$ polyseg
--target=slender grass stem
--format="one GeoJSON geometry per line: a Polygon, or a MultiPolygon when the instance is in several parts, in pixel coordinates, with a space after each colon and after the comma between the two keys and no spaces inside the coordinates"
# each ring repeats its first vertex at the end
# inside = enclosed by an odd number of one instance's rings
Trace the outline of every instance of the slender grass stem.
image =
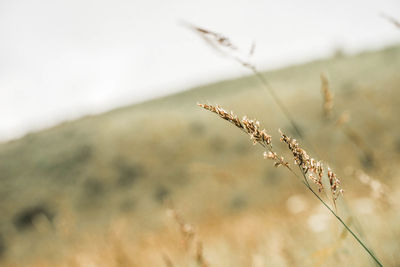
{"type": "MultiPolygon", "coordinates": [[[[383,266],[382,264],[377,258],[374,254],[360,239],[350,228],[336,212],[330,208],[328,204],[315,192],[308,181],[304,172],[299,165],[300,172],[301,172],[304,179],[305,180],[301,180],[301,181],[312,193],[334,216],[345,228],[356,240],[373,259],[378,266],[383,266]]],[[[267,146],[262,143],[257,143],[259,144],[264,148],[272,152],[272,146],[267,146]]],[[[294,175],[298,178],[300,179],[296,172],[292,171],[294,170],[288,166],[285,167],[294,175]]],[[[246,131],[242,130],[243,132],[247,134],[246,131]]]]}
{"type": "MultiPolygon", "coordinates": [[[[383,266],[374,254],[361,240],[329,205],[314,191],[309,182],[306,175],[307,171],[318,172],[318,176],[322,179],[322,174],[323,170],[321,165],[315,164],[315,160],[309,157],[306,151],[300,148],[295,139],[292,139],[281,132],[281,141],[286,143],[293,154],[295,160],[295,164],[298,166],[303,178],[303,179],[289,166],[288,162],[284,161],[283,157],[279,157],[272,149],[272,139],[264,130],[260,130],[260,123],[257,121],[249,120],[245,117],[241,120],[231,112],[229,113],[220,107],[204,104],[198,104],[199,106],[216,114],[228,121],[244,132],[245,134],[250,135],[254,144],[258,144],[270,152],[272,156],[266,157],[275,161],[275,166],[283,166],[287,169],[307,187],[313,194],[334,216],[367,252],[373,259],[378,266],[383,266]]],[[[334,204],[335,206],[335,200],[342,190],[340,187],[340,182],[332,171],[328,167],[328,176],[330,183],[334,204]]],[[[317,179],[316,183],[322,191],[321,181],[317,179]]]]}
{"type": "MultiPolygon", "coordinates": [[[[326,203],[312,188],[309,184],[310,183],[302,181],[304,182],[303,183],[313,194],[334,216],[345,228],[356,240],[367,252],[373,259],[378,266],[383,266],[382,264],[372,252],[360,239],[349,227],[336,212],[331,209],[326,203]]],[[[306,178],[304,173],[302,170],[302,174],[305,180],[306,180],[306,178]]]]}
{"type": "Polygon", "coordinates": [[[273,100],[279,107],[282,112],[288,120],[299,137],[304,138],[304,136],[300,128],[292,117],[289,111],[283,103],[279,98],[268,82],[265,78],[258,70],[253,67],[251,69],[254,74],[260,81],[270,94],[272,96],[273,100]]]}
{"type": "Polygon", "coordinates": [[[272,98],[279,108],[284,116],[285,116],[297,134],[318,157],[320,157],[319,153],[317,150],[308,139],[297,124],[291,115],[291,114],[284,104],[280,99],[269,83],[267,79],[259,72],[255,66],[251,65],[244,65],[244,66],[249,68],[258,79],[265,89],[268,91],[272,98]]]}

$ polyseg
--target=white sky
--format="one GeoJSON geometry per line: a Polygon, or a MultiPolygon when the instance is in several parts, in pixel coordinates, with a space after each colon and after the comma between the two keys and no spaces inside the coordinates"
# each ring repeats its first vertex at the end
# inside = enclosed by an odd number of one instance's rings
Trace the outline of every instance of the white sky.
{"type": "Polygon", "coordinates": [[[327,0],[284,1],[256,0],[164,0],[118,0],[0,0],[0,140],[8,140],[22,135],[29,131],[36,130],[87,114],[101,112],[120,106],[167,94],[196,85],[248,73],[240,67],[226,59],[219,57],[197,36],[179,25],[179,21],[184,20],[223,33],[244,49],[248,48],[253,40],[257,42],[255,61],[258,66],[267,69],[310,60],[329,55],[338,46],[351,53],[367,49],[378,48],[400,42],[400,31],[378,15],[384,13],[400,19],[400,0],[357,0],[349,1],[327,0]]]}

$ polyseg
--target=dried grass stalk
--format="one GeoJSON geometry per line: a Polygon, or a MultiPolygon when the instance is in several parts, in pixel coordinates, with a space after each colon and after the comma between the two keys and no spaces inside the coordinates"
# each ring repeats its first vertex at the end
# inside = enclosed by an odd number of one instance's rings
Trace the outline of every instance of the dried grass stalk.
{"type": "Polygon", "coordinates": [[[267,133],[265,129],[261,130],[259,121],[255,120],[248,119],[246,116],[240,119],[232,112],[229,113],[219,106],[215,106],[206,104],[199,104],[197,105],[216,114],[223,119],[228,121],[244,132],[249,135],[251,140],[252,140],[253,144],[259,144],[265,148],[268,152],[264,152],[264,158],[274,160],[276,167],[280,166],[284,166],[292,171],[290,167],[288,162],[284,160],[283,156],[278,156],[276,152],[273,151],[272,144],[272,140],[271,136],[267,133]]]}
{"type": "Polygon", "coordinates": [[[173,218],[179,227],[179,230],[182,236],[182,241],[184,246],[186,250],[189,250],[195,236],[195,232],[193,227],[189,224],[185,222],[185,221],[174,208],[170,208],[168,211],[168,215],[173,218]]]}
{"type": "MultiPolygon", "coordinates": [[[[310,178],[318,187],[320,193],[323,189],[322,179],[324,171],[324,168],[322,163],[310,157],[306,151],[299,146],[298,142],[280,131],[281,137],[281,141],[287,144],[289,149],[292,153],[294,158],[294,162],[299,168],[304,179],[303,183],[307,188],[331,213],[345,228],[357,241],[374,260],[377,265],[382,266],[382,265],[375,255],[366,246],[344,221],[314,190],[310,185],[308,181],[310,178]]],[[[228,121],[246,133],[250,136],[254,144],[259,144],[268,150],[264,154],[264,158],[275,160],[275,166],[283,165],[297,177],[299,176],[294,172],[286,161],[284,161],[283,157],[279,157],[277,153],[272,150],[272,137],[266,133],[265,129],[260,131],[260,123],[256,120],[248,120],[246,116],[241,120],[232,112],[228,112],[219,106],[216,106],[204,104],[198,104],[199,106],[216,114],[228,121]]],[[[327,175],[330,184],[333,202],[336,210],[336,201],[339,195],[343,193],[343,191],[340,187],[340,181],[328,166],[327,171],[327,175]]]]}
{"type": "MultiPolygon", "coordinates": [[[[345,111],[336,119],[335,126],[339,127],[345,135],[363,154],[362,163],[369,168],[374,167],[380,167],[376,163],[376,158],[374,154],[374,150],[370,148],[368,142],[364,141],[361,135],[353,128],[348,124],[350,118],[350,114],[346,111],[345,111]]],[[[324,117],[328,119],[332,119],[333,115],[334,102],[333,101],[333,93],[331,92],[329,82],[325,74],[321,73],[321,89],[323,96],[323,107],[324,117]]]]}
{"type": "Polygon", "coordinates": [[[322,179],[324,171],[323,165],[321,161],[317,161],[309,156],[305,150],[301,148],[295,139],[293,139],[286,135],[279,129],[281,136],[280,140],[288,145],[289,150],[293,153],[294,159],[295,164],[299,166],[303,173],[307,175],[307,177],[315,183],[318,187],[319,192],[322,192],[324,188],[323,186],[322,179]]]}
{"type": "Polygon", "coordinates": [[[295,130],[298,135],[304,139],[312,149],[312,144],[308,142],[306,138],[303,134],[300,128],[292,117],[288,109],[281,100],[278,96],[275,91],[270,85],[268,81],[265,76],[259,72],[255,65],[251,63],[249,58],[253,55],[255,48],[255,43],[253,42],[250,49],[249,53],[242,53],[230,40],[230,39],[220,34],[194,25],[189,23],[184,23],[187,27],[196,33],[202,38],[217,51],[226,56],[232,59],[251,71],[259,80],[262,85],[269,93],[276,104],[295,130]]]}
{"type": "MultiPolygon", "coordinates": [[[[272,144],[272,137],[267,133],[265,129],[261,130],[260,122],[256,120],[249,120],[246,116],[240,119],[232,112],[228,112],[218,105],[216,106],[205,104],[198,104],[199,106],[216,114],[223,119],[228,121],[249,135],[254,144],[261,144],[267,151],[264,152],[264,158],[274,160],[274,167],[284,166],[292,172],[293,172],[288,162],[283,157],[278,155],[273,149],[272,144]]],[[[306,176],[310,180],[318,186],[319,193],[324,189],[322,181],[324,171],[323,163],[309,156],[305,150],[301,148],[296,140],[291,138],[279,130],[281,135],[281,141],[287,144],[289,149],[292,153],[294,158],[294,162],[306,176]]],[[[331,174],[332,182],[331,186],[332,198],[334,203],[339,195],[343,190],[339,189],[340,181],[332,171],[328,168],[328,179],[331,174]]]]}
{"type": "MultiPolygon", "coordinates": [[[[178,224],[180,232],[183,238],[183,243],[186,251],[188,254],[191,250],[193,242],[196,244],[194,255],[194,260],[198,266],[203,267],[208,267],[209,265],[204,255],[202,242],[197,238],[196,232],[191,224],[187,223],[180,215],[176,209],[170,203],[171,207],[168,210],[168,215],[173,218],[176,223],[178,224]]],[[[170,266],[172,266],[172,262],[169,260],[170,266]]],[[[167,264],[165,257],[164,258],[164,262],[167,264]]]]}
{"type": "Polygon", "coordinates": [[[323,104],[323,111],[324,117],[330,119],[332,116],[332,112],[334,104],[333,99],[334,99],[332,91],[330,89],[329,82],[325,74],[323,73],[322,72],[320,76],[321,80],[321,89],[323,96],[324,101],[323,104]]]}
{"type": "Polygon", "coordinates": [[[398,20],[393,17],[383,14],[381,16],[386,19],[395,26],[400,29],[400,21],[398,20]]]}

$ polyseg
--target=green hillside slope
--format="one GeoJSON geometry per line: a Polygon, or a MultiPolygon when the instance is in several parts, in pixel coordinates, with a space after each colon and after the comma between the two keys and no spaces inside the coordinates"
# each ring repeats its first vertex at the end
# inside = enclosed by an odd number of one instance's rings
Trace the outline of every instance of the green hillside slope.
{"type": "MultiPolygon", "coordinates": [[[[0,145],[0,252],[7,258],[39,253],[46,242],[55,238],[51,233],[39,233],[36,224],[43,219],[54,226],[65,217],[73,218],[75,232],[101,230],[119,216],[135,218],[131,228],[152,231],[163,225],[165,200],[171,200],[192,222],[199,222],[210,215],[227,216],[250,209],[267,209],[285,201],[290,194],[304,190],[283,170],[274,168],[262,158],[262,148],[251,146],[247,137],[220,119],[196,106],[197,102],[219,104],[241,116],[257,118],[278,143],[278,127],[294,135],[290,125],[255,77],[249,76],[196,88],[177,94],[65,123],[0,145]]],[[[385,183],[398,189],[400,184],[394,179],[399,173],[398,166],[393,166],[400,158],[400,112],[400,45],[380,51],[323,60],[264,73],[274,89],[286,105],[308,139],[313,142],[317,154],[330,163],[342,178],[349,199],[367,189],[359,190],[359,182],[346,172],[349,168],[366,170],[372,174],[378,174],[385,183]],[[320,72],[327,72],[335,99],[335,109],[338,116],[346,110],[350,116],[350,124],[368,148],[374,151],[374,162],[366,162],[362,151],[334,122],[322,118],[322,100],[320,88],[320,72]]]]}

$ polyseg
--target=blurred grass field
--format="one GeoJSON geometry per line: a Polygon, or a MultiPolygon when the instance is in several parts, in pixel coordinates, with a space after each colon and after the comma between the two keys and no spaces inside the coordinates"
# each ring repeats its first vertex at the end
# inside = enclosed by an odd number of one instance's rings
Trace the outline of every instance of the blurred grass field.
{"type": "MultiPolygon", "coordinates": [[[[262,157],[263,150],[251,144],[248,137],[215,116],[196,107],[196,102],[218,104],[240,115],[258,119],[275,140],[279,139],[278,129],[282,128],[296,137],[289,123],[253,75],[196,88],[177,94],[65,123],[0,145],[0,264],[10,266],[198,266],[195,244],[185,248],[177,223],[165,212],[171,203],[184,219],[194,227],[197,239],[202,241],[204,258],[209,266],[364,266],[373,263],[365,252],[299,183],[284,170],[275,168],[262,157]]],[[[332,167],[341,178],[346,195],[337,209],[387,266],[400,266],[400,227],[399,203],[400,197],[400,118],[400,45],[379,51],[367,52],[352,56],[343,55],[264,73],[316,150],[308,149],[312,155],[317,154],[332,167]],[[327,73],[335,99],[335,110],[339,115],[346,111],[350,118],[348,123],[366,148],[373,152],[373,158],[366,159],[363,151],[332,121],[323,119],[320,72],[327,73]]],[[[282,144],[278,149],[286,151],[282,144]]]]}

